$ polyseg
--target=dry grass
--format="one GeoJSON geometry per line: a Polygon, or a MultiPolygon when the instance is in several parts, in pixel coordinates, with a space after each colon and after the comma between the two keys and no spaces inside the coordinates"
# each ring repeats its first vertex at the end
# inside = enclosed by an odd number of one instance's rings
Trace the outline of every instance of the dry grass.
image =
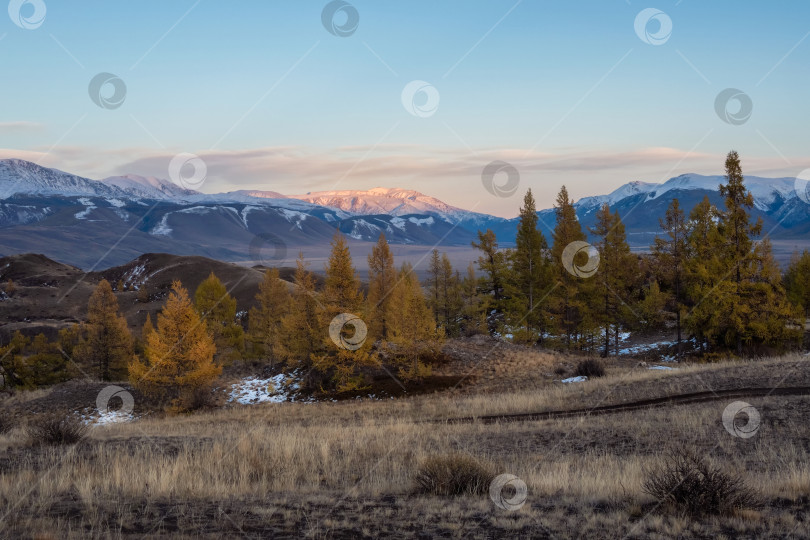
{"type": "Polygon", "coordinates": [[[235,408],[182,416],[143,419],[135,423],[93,428],[86,441],[68,448],[30,448],[20,427],[0,437],[0,502],[0,537],[40,527],[68,538],[69,527],[85,527],[97,534],[204,534],[203,522],[218,525],[212,534],[240,533],[238,527],[256,533],[314,537],[380,535],[412,536],[420,531],[410,523],[422,522],[430,534],[458,537],[479,532],[510,536],[544,535],[544,531],[590,531],[592,535],[641,537],[711,535],[723,529],[747,538],[810,533],[795,517],[810,494],[810,453],[807,423],[810,401],[803,397],[751,398],[764,420],[755,439],[736,439],[726,432],[720,421],[726,401],[603,416],[502,424],[461,424],[427,423],[424,419],[569,408],[648,397],[663,392],[703,391],[706,384],[747,386],[774,380],[775,372],[793,368],[799,357],[761,363],[697,366],[671,372],[630,371],[572,387],[549,385],[541,391],[490,395],[426,396],[398,401],[267,405],[235,408]],[[688,447],[737,473],[767,501],[760,514],[726,516],[701,522],[661,514],[642,489],[646,470],[658,466],[669,449],[688,447]],[[529,500],[521,511],[508,514],[494,507],[486,496],[465,496],[454,501],[411,495],[419,466],[435,456],[461,453],[501,467],[495,472],[515,474],[528,484],[529,500]]]}
{"type": "Polygon", "coordinates": [[[494,467],[468,455],[455,453],[448,455],[430,457],[420,464],[414,478],[417,492],[445,497],[457,495],[481,495],[487,493],[491,482],[496,475],[494,467]]]}

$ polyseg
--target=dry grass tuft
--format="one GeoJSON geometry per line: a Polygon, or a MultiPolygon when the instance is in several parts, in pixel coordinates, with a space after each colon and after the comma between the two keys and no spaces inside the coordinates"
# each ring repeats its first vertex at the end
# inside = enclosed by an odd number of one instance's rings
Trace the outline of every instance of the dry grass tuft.
{"type": "Polygon", "coordinates": [[[678,450],[671,454],[657,470],[649,472],[642,486],[643,491],[652,496],[662,505],[689,516],[713,515],[727,515],[741,510],[755,508],[760,505],[759,497],[738,475],[728,473],[710,463],[703,458],[685,450],[678,450]]]}
{"type": "Polygon", "coordinates": [[[495,476],[494,467],[466,454],[450,454],[448,455],[430,457],[419,466],[415,479],[418,493],[442,496],[477,495],[487,493],[491,482],[495,476]]]}
{"type": "Polygon", "coordinates": [[[578,363],[575,374],[578,376],[585,376],[589,378],[603,377],[605,374],[604,364],[599,360],[590,358],[581,361],[578,363]]]}
{"type": "Polygon", "coordinates": [[[55,416],[43,416],[33,421],[27,427],[27,432],[33,445],[69,445],[77,443],[84,439],[87,435],[88,431],[88,427],[77,418],[73,416],[67,416],[63,417],[54,415],[55,416]]]}

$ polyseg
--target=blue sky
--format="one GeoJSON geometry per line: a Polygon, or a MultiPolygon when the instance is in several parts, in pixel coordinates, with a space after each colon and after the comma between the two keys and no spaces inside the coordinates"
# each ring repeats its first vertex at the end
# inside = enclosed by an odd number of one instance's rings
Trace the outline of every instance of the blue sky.
{"type": "MultiPolygon", "coordinates": [[[[179,152],[197,153],[209,166],[202,192],[261,188],[288,194],[331,189],[366,189],[377,186],[413,188],[465,208],[508,216],[515,215],[524,189],[531,186],[541,207],[548,207],[563,182],[575,197],[605,193],[630,180],[661,181],[686,172],[721,174],[724,154],[732,147],[740,152],[747,174],[793,176],[810,167],[805,137],[810,77],[810,4],[802,1],[780,3],[680,0],[640,3],[635,0],[563,1],[351,1],[360,19],[356,31],[343,38],[330,34],[321,22],[326,1],[295,0],[214,2],[189,0],[122,2],[40,0],[47,7],[41,27],[24,30],[8,16],[0,16],[0,101],[0,157],[20,157],[94,178],[126,173],[168,177],[168,163],[179,152]],[[521,173],[520,190],[512,197],[494,197],[481,185],[481,169],[494,159],[509,162],[521,173]],[[127,84],[123,105],[111,111],[95,105],[88,95],[88,83],[99,72],[113,73],[127,84]],[[738,126],[724,122],[715,111],[715,98],[725,88],[737,88],[749,96],[754,108],[749,118],[738,126]],[[416,117],[403,107],[402,90],[414,79],[432,84],[441,99],[432,116],[416,117]],[[638,13],[653,6],[672,21],[672,33],[658,46],[645,42],[633,26],[638,13]]],[[[22,5],[22,18],[33,17],[36,5],[22,5]]],[[[645,28],[655,36],[659,24],[653,19],[645,28]]]]}

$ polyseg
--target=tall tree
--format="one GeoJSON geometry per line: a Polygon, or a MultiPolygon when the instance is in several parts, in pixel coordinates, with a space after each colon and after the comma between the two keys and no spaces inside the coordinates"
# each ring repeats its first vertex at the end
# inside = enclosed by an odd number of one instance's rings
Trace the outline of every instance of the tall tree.
{"type": "Polygon", "coordinates": [[[738,154],[732,150],[726,158],[726,185],[720,185],[720,191],[725,197],[725,210],[715,213],[717,223],[715,227],[712,212],[705,209],[708,202],[695,208],[689,243],[692,257],[689,266],[691,296],[695,304],[690,313],[689,326],[710,345],[734,350],[737,354],[754,353],[764,346],[784,348],[794,345],[798,339],[801,325],[796,312],[787,299],[777,264],[773,259],[770,242],[766,239],[756,243],[752,238],[761,232],[761,219],[752,225],[750,221],[750,211],[753,207],[753,196],[746,190],[738,154]]]}
{"type": "Polygon", "coordinates": [[[259,285],[259,290],[255,297],[257,304],[249,310],[249,329],[248,333],[254,356],[263,358],[272,365],[279,356],[282,321],[291,310],[291,297],[287,284],[281,279],[278,268],[272,268],[265,271],[262,281],[259,285]]]}
{"type": "Polygon", "coordinates": [[[344,312],[355,313],[359,311],[363,304],[363,296],[352,260],[348,244],[344,236],[338,230],[331,241],[331,252],[325,268],[324,301],[328,311],[328,315],[334,316],[344,312]]]}
{"type": "Polygon", "coordinates": [[[660,228],[667,234],[664,238],[656,237],[652,249],[653,256],[656,262],[656,272],[670,290],[671,308],[676,317],[677,347],[678,357],[682,352],[682,324],[681,317],[685,302],[684,270],[687,254],[687,237],[689,232],[686,218],[677,198],[674,198],[667,209],[664,219],[659,219],[660,228]]]}
{"type": "Polygon", "coordinates": [[[437,332],[436,324],[431,312],[427,305],[422,288],[409,263],[404,263],[400,269],[394,296],[391,324],[390,340],[392,345],[392,355],[400,366],[399,373],[401,377],[407,380],[420,379],[430,374],[430,368],[427,361],[437,355],[441,345],[441,332],[437,332]]]}
{"type": "Polygon", "coordinates": [[[222,367],[215,364],[214,359],[216,346],[210,329],[201,319],[189,298],[187,290],[176,280],[162,310],[157,317],[157,328],[148,334],[144,360],[135,359],[129,366],[129,376],[131,384],[151,398],[170,403],[175,410],[186,410],[194,408],[205,400],[213,383],[222,371],[222,367]]]}
{"type": "Polygon", "coordinates": [[[532,344],[541,340],[545,324],[544,309],[544,302],[550,288],[551,276],[550,256],[546,239],[538,227],[538,219],[535,200],[530,188],[524,197],[523,205],[520,210],[515,249],[510,254],[511,269],[509,282],[510,292],[510,321],[515,339],[532,344]]]}
{"type": "MultiPolygon", "coordinates": [[[[337,232],[333,238],[330,256],[325,269],[326,273],[323,296],[326,319],[323,327],[326,352],[312,357],[314,368],[331,378],[333,388],[339,392],[352,391],[363,387],[364,377],[360,370],[363,366],[376,366],[379,362],[376,354],[371,353],[372,340],[365,339],[357,350],[346,349],[335,343],[327,331],[333,318],[345,312],[362,318],[363,295],[353,266],[348,244],[341,233],[337,232]]],[[[350,323],[342,327],[341,334],[353,339],[358,327],[350,323]]]]}
{"type": "Polygon", "coordinates": [[[427,294],[427,303],[433,315],[435,321],[444,329],[445,335],[458,335],[460,328],[459,314],[462,308],[462,303],[459,278],[453,269],[452,264],[446,253],[439,254],[438,250],[434,249],[431,254],[431,260],[428,267],[428,278],[426,282],[427,294]]]}
{"type": "Polygon", "coordinates": [[[503,314],[504,290],[507,268],[507,253],[500,249],[494,232],[489,229],[484,233],[478,231],[478,242],[472,242],[472,247],[482,252],[478,259],[478,267],[485,274],[480,280],[480,289],[487,300],[487,308],[490,313],[488,320],[490,331],[495,331],[501,323],[503,314]]]}
{"type": "MultiPolygon", "coordinates": [[[[726,184],[719,187],[721,195],[725,197],[725,211],[721,212],[718,224],[718,231],[724,247],[724,262],[728,270],[734,277],[734,294],[736,298],[733,304],[737,313],[730,318],[739,320],[746,317],[743,280],[745,271],[744,267],[750,256],[753,242],[752,237],[760,234],[762,227],[761,217],[754,225],[750,224],[750,211],[754,206],[753,195],[746,189],[738,152],[732,150],[728,153],[725,164],[726,184]]],[[[738,354],[742,353],[743,332],[737,331],[735,335],[735,344],[738,354]]]]}
{"type": "Polygon", "coordinates": [[[82,327],[82,336],[75,350],[76,356],[87,361],[94,366],[99,377],[104,381],[117,380],[126,376],[126,366],[132,359],[134,353],[133,342],[126,320],[119,312],[119,305],[109,282],[103,279],[99,283],[89,299],[87,321],[82,327]]]}
{"type": "Polygon", "coordinates": [[[557,285],[550,298],[549,307],[555,322],[558,331],[564,334],[566,347],[570,348],[573,338],[577,333],[583,318],[583,306],[580,302],[580,289],[584,286],[582,279],[572,275],[565,269],[562,263],[562,253],[569,244],[575,241],[585,241],[586,237],[577,218],[575,209],[565,186],[562,187],[556,199],[555,209],[556,223],[553,235],[553,244],[551,250],[551,254],[554,266],[554,277],[557,285]]]}
{"type": "Polygon", "coordinates": [[[292,295],[292,303],[294,307],[282,319],[279,339],[276,343],[280,355],[291,368],[301,370],[307,386],[313,386],[316,381],[312,369],[312,358],[323,354],[326,346],[323,336],[325,327],[328,327],[329,321],[324,320],[322,306],[318,298],[314,276],[310,271],[302,253],[300,253],[296,262],[296,271],[294,277],[294,287],[292,295]]]}
{"type": "Polygon", "coordinates": [[[457,336],[460,332],[460,313],[463,307],[463,301],[461,293],[461,281],[457,271],[454,271],[452,264],[446,253],[442,253],[441,262],[441,280],[442,311],[438,320],[445,334],[449,336],[457,336]]]}
{"type": "Polygon", "coordinates": [[[237,301],[229,293],[225,286],[212,271],[208,278],[201,282],[195,291],[194,300],[195,308],[210,329],[217,347],[217,354],[216,359],[221,363],[228,363],[241,358],[244,348],[244,332],[242,326],[236,320],[237,301]]]}
{"type": "Polygon", "coordinates": [[[396,272],[394,268],[394,259],[384,234],[382,232],[368,257],[369,272],[368,307],[370,334],[380,339],[387,339],[389,332],[389,322],[393,292],[396,282],[396,272]]]}
{"type": "Polygon", "coordinates": [[[618,213],[611,213],[609,205],[604,203],[596,215],[596,226],[589,231],[599,239],[600,263],[595,285],[599,292],[602,308],[598,318],[604,326],[604,356],[609,356],[611,331],[613,330],[615,348],[618,352],[619,331],[622,324],[628,317],[628,312],[632,312],[630,294],[634,287],[634,278],[638,275],[636,259],[631,253],[626,240],[625,228],[618,213]]]}
{"type": "Polygon", "coordinates": [[[719,257],[720,241],[717,223],[719,213],[707,196],[691,210],[688,225],[687,248],[688,254],[685,263],[685,273],[686,295],[689,310],[684,320],[684,325],[697,340],[702,351],[715,337],[712,323],[710,324],[716,313],[711,301],[707,301],[707,296],[714,292],[723,275],[723,268],[719,257]]]}

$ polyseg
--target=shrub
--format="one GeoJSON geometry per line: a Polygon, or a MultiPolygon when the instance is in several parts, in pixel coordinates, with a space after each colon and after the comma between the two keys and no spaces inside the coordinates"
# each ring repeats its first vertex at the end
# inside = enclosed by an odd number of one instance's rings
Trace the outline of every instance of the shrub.
{"type": "Polygon", "coordinates": [[[461,495],[480,495],[488,492],[490,484],[496,475],[492,466],[481,462],[472,456],[461,454],[450,454],[450,455],[430,457],[419,466],[415,480],[418,492],[440,496],[461,495]]]}
{"type": "Polygon", "coordinates": [[[719,515],[745,508],[753,508],[759,505],[759,497],[739,476],[727,473],[691,452],[681,450],[670,455],[658,469],[647,472],[647,477],[642,485],[642,490],[653,497],[662,505],[684,514],[692,516],[699,516],[705,514],[719,515]]]}
{"type": "Polygon", "coordinates": [[[596,359],[585,359],[578,363],[575,374],[578,376],[585,376],[589,378],[597,377],[601,377],[605,375],[605,369],[603,363],[596,359]]]}
{"type": "Polygon", "coordinates": [[[59,417],[61,416],[45,416],[35,420],[27,426],[27,432],[34,445],[67,445],[74,444],[84,439],[87,435],[88,427],[77,418],[73,416],[59,417]]]}

